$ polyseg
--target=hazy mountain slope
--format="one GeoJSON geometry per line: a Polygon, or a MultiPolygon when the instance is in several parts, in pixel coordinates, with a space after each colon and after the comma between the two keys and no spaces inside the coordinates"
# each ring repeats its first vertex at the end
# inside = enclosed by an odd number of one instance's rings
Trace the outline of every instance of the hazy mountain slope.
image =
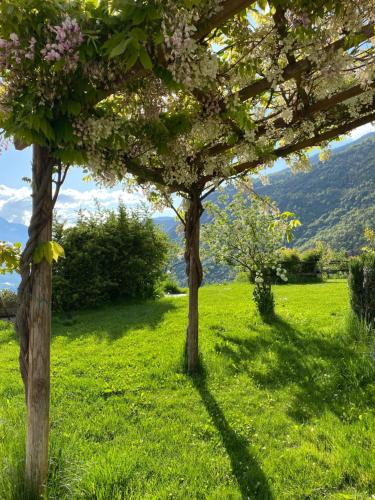
{"type": "Polygon", "coordinates": [[[358,251],[363,244],[363,231],[366,225],[375,225],[375,134],[372,134],[348,146],[344,147],[333,153],[330,159],[323,164],[315,159],[313,168],[310,172],[293,175],[289,170],[270,176],[271,185],[265,186],[257,186],[257,192],[262,195],[267,195],[278,203],[281,209],[295,212],[303,224],[296,234],[295,245],[303,248],[312,247],[317,240],[324,240],[335,248],[343,248],[352,253],[358,251]]]}
{"type": "Polygon", "coordinates": [[[18,242],[25,243],[27,239],[27,228],[25,225],[16,223],[11,223],[4,219],[0,217],[0,241],[18,242]]]}
{"type": "MultiPolygon", "coordinates": [[[[263,187],[259,182],[255,182],[255,189],[262,196],[266,195],[277,202],[281,209],[295,212],[303,224],[296,233],[294,245],[303,248],[313,247],[317,240],[324,240],[336,249],[343,248],[349,252],[356,253],[363,245],[363,231],[366,225],[375,226],[375,134],[370,134],[358,140],[335,150],[329,160],[323,163],[316,158],[312,160],[313,166],[311,172],[294,174],[288,169],[269,176],[270,184],[263,187]]],[[[173,217],[168,224],[168,232],[174,239],[174,231],[172,225],[173,217]]],[[[215,192],[211,197],[212,202],[218,198],[215,192]]],[[[207,222],[207,217],[203,216],[203,222],[207,222]]],[[[162,225],[166,225],[165,217],[162,225]]],[[[158,219],[154,221],[159,224],[158,219]]]]}

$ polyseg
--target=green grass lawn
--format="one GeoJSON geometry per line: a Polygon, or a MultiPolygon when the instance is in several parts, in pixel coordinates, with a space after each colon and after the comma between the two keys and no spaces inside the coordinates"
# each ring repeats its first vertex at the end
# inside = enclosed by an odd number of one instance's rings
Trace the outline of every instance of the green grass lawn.
{"type": "MultiPolygon", "coordinates": [[[[165,298],[153,303],[113,306],[97,311],[78,313],[70,325],[56,319],[53,326],[50,499],[241,499],[369,499],[375,494],[375,372],[369,349],[362,343],[356,343],[345,334],[345,318],[347,314],[347,291],[345,282],[330,282],[326,284],[275,286],[278,316],[272,324],[264,324],[255,313],[249,286],[241,283],[205,287],[200,291],[202,374],[192,379],[183,372],[183,355],[187,310],[187,297],[165,298]]],[[[22,387],[17,365],[18,347],[11,327],[0,322],[0,500],[15,498],[17,470],[21,470],[25,412],[22,387]]]]}

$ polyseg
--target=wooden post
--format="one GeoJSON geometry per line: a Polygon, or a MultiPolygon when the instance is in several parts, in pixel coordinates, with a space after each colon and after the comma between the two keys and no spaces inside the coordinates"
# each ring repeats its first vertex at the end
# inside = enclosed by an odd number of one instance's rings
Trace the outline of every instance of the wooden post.
{"type": "MultiPolygon", "coordinates": [[[[39,496],[46,492],[48,473],[48,448],[49,426],[50,384],[50,353],[51,319],[52,275],[50,264],[44,259],[40,264],[32,264],[31,271],[31,292],[29,316],[29,336],[27,386],[27,429],[25,478],[27,487],[34,495],[39,496]]],[[[34,144],[33,151],[33,222],[37,228],[39,220],[40,226],[36,241],[36,245],[52,240],[52,164],[47,149],[34,144]]]]}
{"type": "Polygon", "coordinates": [[[188,278],[189,292],[189,302],[188,323],[186,344],[187,366],[188,372],[192,373],[196,372],[199,366],[199,347],[198,343],[199,329],[199,313],[198,309],[199,291],[203,276],[202,265],[201,265],[199,248],[200,244],[200,218],[203,210],[200,198],[200,191],[192,191],[190,196],[189,207],[186,214],[185,229],[186,251],[185,250],[186,272],[188,278]]]}

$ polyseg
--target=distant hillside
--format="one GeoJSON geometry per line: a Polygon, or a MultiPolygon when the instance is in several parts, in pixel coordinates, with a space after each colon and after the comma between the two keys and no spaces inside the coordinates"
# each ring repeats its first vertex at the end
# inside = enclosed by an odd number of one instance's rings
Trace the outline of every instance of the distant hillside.
{"type": "Polygon", "coordinates": [[[157,217],[153,219],[154,223],[156,223],[173,241],[177,241],[181,238],[180,237],[177,232],[177,223],[175,219],[175,218],[167,216],[163,216],[161,217],[157,217]]]}
{"type": "Polygon", "coordinates": [[[14,243],[17,242],[21,242],[23,245],[27,240],[27,228],[25,225],[16,223],[11,223],[4,219],[0,217],[0,241],[6,241],[14,243]]]}
{"type": "MultiPolygon", "coordinates": [[[[267,196],[276,201],[280,209],[295,212],[303,225],[296,231],[293,245],[302,249],[313,248],[318,240],[326,242],[335,249],[343,249],[352,254],[357,253],[364,244],[363,236],[364,228],[368,225],[375,228],[375,134],[369,134],[354,142],[335,149],[330,159],[322,164],[316,156],[312,160],[312,171],[305,173],[292,174],[289,168],[269,176],[270,185],[263,185],[259,182],[254,183],[256,192],[263,196],[267,196]]],[[[216,282],[232,276],[225,267],[205,263],[205,282],[216,282]]],[[[181,237],[176,234],[177,223],[173,217],[154,218],[155,223],[159,224],[173,240],[180,241],[181,237]]],[[[183,283],[185,278],[183,263],[179,262],[175,267],[178,278],[183,283]]],[[[214,203],[218,196],[215,192],[210,198],[214,203]]],[[[208,221],[205,213],[202,218],[203,223],[208,221]]],[[[228,189],[229,194],[233,193],[233,189],[228,189]]]]}
{"type": "Polygon", "coordinates": [[[313,167],[310,172],[293,175],[288,169],[270,176],[270,186],[256,186],[257,193],[268,196],[276,201],[281,209],[295,212],[303,224],[296,234],[294,245],[303,248],[313,247],[317,240],[327,241],[335,249],[344,249],[351,253],[357,253],[363,245],[363,232],[366,225],[375,226],[375,134],[370,134],[350,145],[340,148],[334,152],[329,160],[323,163],[317,160],[313,160],[313,167]]]}
{"type": "MultiPolygon", "coordinates": [[[[366,225],[375,226],[375,134],[369,134],[363,138],[334,150],[330,159],[322,164],[317,157],[312,159],[313,168],[310,172],[293,174],[287,169],[269,176],[270,184],[265,186],[256,181],[255,186],[256,192],[263,196],[267,196],[276,201],[281,210],[294,211],[302,223],[295,236],[294,245],[304,249],[314,246],[316,241],[321,240],[326,242],[336,249],[344,249],[351,253],[357,253],[363,244],[363,232],[366,225]]],[[[168,227],[167,233],[174,239],[176,222],[173,217],[154,218],[156,223],[163,219],[161,226],[168,227]]],[[[218,196],[216,192],[209,198],[214,202],[218,196]]],[[[203,215],[203,222],[208,221],[203,215]]]]}

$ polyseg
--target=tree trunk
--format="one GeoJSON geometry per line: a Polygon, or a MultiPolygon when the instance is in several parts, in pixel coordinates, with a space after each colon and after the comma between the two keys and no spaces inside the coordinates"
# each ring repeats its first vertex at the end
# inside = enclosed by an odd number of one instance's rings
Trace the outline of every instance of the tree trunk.
{"type": "Polygon", "coordinates": [[[189,306],[188,323],[186,343],[187,367],[189,373],[193,373],[197,371],[199,364],[198,329],[198,291],[202,281],[203,275],[199,252],[200,238],[200,217],[203,211],[199,191],[193,191],[190,196],[189,207],[186,214],[185,233],[186,249],[185,253],[186,273],[188,278],[189,292],[189,306]]]}
{"type": "Polygon", "coordinates": [[[25,386],[27,405],[27,427],[25,479],[27,487],[35,496],[39,496],[45,492],[48,475],[48,446],[49,424],[50,382],[50,350],[52,279],[51,265],[44,259],[40,264],[32,264],[32,256],[37,246],[52,239],[52,160],[47,149],[34,144],[33,151],[32,180],[33,211],[29,229],[29,239],[22,256],[20,268],[22,278],[18,293],[19,297],[19,308],[17,316],[17,330],[20,337],[20,367],[25,386]]]}

